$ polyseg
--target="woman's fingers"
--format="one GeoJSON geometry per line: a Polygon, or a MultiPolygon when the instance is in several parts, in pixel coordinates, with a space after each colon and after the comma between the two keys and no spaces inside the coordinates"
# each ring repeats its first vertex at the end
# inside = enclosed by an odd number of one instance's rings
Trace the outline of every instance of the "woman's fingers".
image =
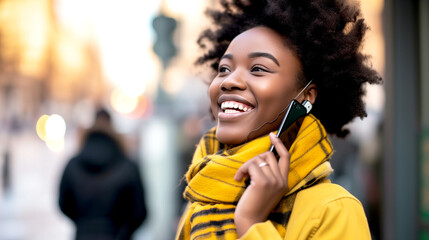
{"type": "Polygon", "coordinates": [[[271,132],[269,135],[271,143],[273,144],[279,156],[278,163],[279,170],[284,178],[287,182],[287,178],[289,170],[290,160],[290,156],[289,152],[286,148],[282,142],[275,134],[271,132]]]}
{"type": "Polygon", "coordinates": [[[268,163],[265,167],[263,163],[266,163],[264,155],[265,154],[261,154],[243,164],[238,170],[234,178],[237,181],[241,181],[243,178],[251,176],[255,178],[262,177],[264,177],[263,167],[264,168],[270,167],[268,165],[268,163]]]}
{"type": "Polygon", "coordinates": [[[244,165],[246,165],[246,163],[242,165],[238,170],[234,177],[234,180],[239,181],[241,181],[244,177],[248,177],[248,167],[244,165]]]}
{"type": "Polygon", "coordinates": [[[234,180],[239,181],[246,177],[249,177],[249,165],[251,161],[247,161],[238,169],[234,177],[234,180]]]}
{"type": "Polygon", "coordinates": [[[283,175],[282,176],[282,171],[280,170],[280,166],[277,159],[276,158],[272,152],[267,152],[267,156],[265,160],[269,166],[270,169],[272,173],[272,175],[271,175],[274,181],[281,183],[285,182],[285,179],[283,175]]]}

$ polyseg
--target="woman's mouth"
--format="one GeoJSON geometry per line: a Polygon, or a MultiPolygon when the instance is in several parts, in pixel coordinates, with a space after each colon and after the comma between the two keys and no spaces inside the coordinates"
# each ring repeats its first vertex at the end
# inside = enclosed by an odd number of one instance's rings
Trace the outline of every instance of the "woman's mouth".
{"type": "Polygon", "coordinates": [[[234,101],[225,101],[220,104],[221,112],[228,114],[239,113],[249,112],[249,111],[253,110],[253,107],[240,102],[234,101]]]}

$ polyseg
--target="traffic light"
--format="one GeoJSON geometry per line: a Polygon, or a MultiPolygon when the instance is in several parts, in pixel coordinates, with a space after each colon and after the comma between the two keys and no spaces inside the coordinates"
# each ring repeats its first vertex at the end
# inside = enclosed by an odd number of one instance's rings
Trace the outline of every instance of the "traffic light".
{"type": "Polygon", "coordinates": [[[174,46],[173,38],[174,30],[176,29],[177,23],[175,19],[166,16],[161,13],[161,14],[155,17],[153,21],[153,27],[156,33],[156,38],[155,43],[153,47],[154,52],[159,56],[163,64],[164,69],[168,65],[169,61],[176,55],[177,51],[175,44],[174,46]]]}

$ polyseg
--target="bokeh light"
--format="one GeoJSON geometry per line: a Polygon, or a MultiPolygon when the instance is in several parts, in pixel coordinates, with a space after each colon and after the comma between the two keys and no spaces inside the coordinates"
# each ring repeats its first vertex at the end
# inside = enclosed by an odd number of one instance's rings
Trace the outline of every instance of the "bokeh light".
{"type": "Polygon", "coordinates": [[[39,138],[45,141],[46,145],[51,151],[55,152],[59,152],[64,149],[65,141],[64,139],[66,131],[66,124],[64,118],[57,114],[49,115],[42,115],[38,120],[36,126],[36,131],[39,138]]]}
{"type": "Polygon", "coordinates": [[[47,119],[45,127],[46,133],[46,140],[54,141],[58,141],[64,138],[66,130],[66,124],[64,120],[61,116],[57,114],[53,114],[47,119]]]}
{"type": "Polygon", "coordinates": [[[46,123],[49,117],[48,115],[42,115],[38,120],[36,126],[36,130],[38,137],[44,141],[46,140],[46,128],[45,130],[46,123]]]}
{"type": "Polygon", "coordinates": [[[129,118],[134,119],[143,118],[147,118],[152,115],[153,108],[153,104],[151,100],[147,96],[143,95],[136,96],[130,95],[121,88],[117,88],[112,91],[110,98],[110,103],[113,109],[119,113],[129,118]]]}
{"type": "Polygon", "coordinates": [[[110,100],[113,108],[113,109],[120,113],[127,114],[132,112],[136,109],[138,102],[138,97],[130,96],[125,93],[122,89],[118,88],[117,88],[112,92],[110,100]]]}
{"type": "Polygon", "coordinates": [[[143,95],[139,97],[139,100],[137,105],[134,111],[127,115],[131,118],[135,119],[142,118],[146,119],[150,117],[152,115],[153,109],[153,102],[148,98],[143,95]]]}

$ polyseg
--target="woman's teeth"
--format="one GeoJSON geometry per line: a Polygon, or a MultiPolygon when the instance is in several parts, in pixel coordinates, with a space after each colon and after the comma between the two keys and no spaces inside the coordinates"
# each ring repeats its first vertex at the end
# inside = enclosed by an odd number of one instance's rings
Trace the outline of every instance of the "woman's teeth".
{"type": "Polygon", "coordinates": [[[223,111],[226,113],[237,113],[242,112],[237,110],[231,109],[227,109],[223,111]]]}
{"type": "Polygon", "coordinates": [[[231,113],[246,112],[252,110],[252,108],[246,105],[240,103],[227,101],[221,104],[221,109],[224,110],[225,113],[231,113]]]}

